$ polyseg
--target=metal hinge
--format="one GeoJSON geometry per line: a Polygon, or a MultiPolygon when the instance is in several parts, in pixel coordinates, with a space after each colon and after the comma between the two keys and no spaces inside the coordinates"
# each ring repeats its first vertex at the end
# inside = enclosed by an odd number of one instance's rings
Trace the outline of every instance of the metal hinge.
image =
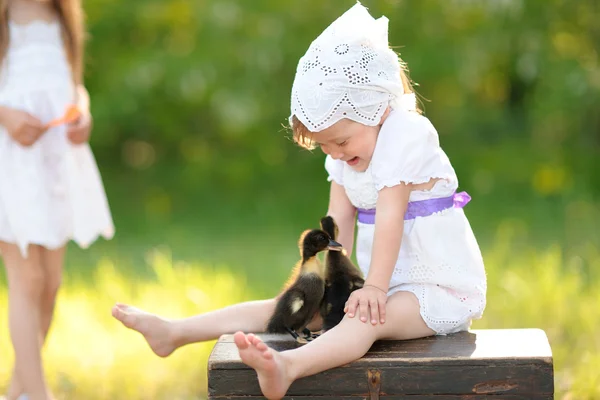
{"type": "Polygon", "coordinates": [[[368,370],[368,384],[370,397],[368,398],[371,400],[379,400],[380,391],[381,377],[381,370],[368,370]]]}

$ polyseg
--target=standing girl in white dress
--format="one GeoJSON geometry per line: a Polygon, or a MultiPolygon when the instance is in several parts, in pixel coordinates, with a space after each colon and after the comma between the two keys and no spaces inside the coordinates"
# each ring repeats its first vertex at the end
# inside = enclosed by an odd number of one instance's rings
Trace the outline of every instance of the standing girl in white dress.
{"type": "MultiPolygon", "coordinates": [[[[290,119],[296,142],[305,147],[319,146],[327,154],[325,165],[331,184],[328,215],[333,216],[339,227],[338,239],[350,253],[353,246],[354,228],[357,224],[357,261],[366,278],[364,288],[353,292],[346,305],[346,316],[338,325],[312,341],[296,349],[276,353],[251,332],[263,332],[276,303],[276,299],[243,303],[182,320],[167,320],[126,305],[116,304],[112,314],[126,326],[143,334],[156,355],[166,356],[185,344],[218,338],[222,334],[235,332],[234,338],[242,361],[256,370],[262,392],[269,399],[281,399],[294,380],[349,363],[363,356],[377,339],[403,340],[468,330],[473,319],[481,318],[486,304],[486,276],[481,252],[462,208],[471,198],[465,193],[456,193],[458,180],[449,159],[440,147],[437,133],[430,121],[418,112],[414,94],[397,55],[388,47],[388,21],[385,17],[375,20],[359,2],[340,17],[314,41],[299,62],[292,90],[290,119]]],[[[310,329],[318,329],[317,322],[310,329]]]]}
{"type": "Polygon", "coordinates": [[[0,0],[0,253],[7,273],[9,306],[9,326],[15,357],[15,367],[8,394],[10,400],[25,394],[32,400],[52,398],[45,380],[40,353],[51,324],[57,292],[60,286],[66,242],[73,240],[82,247],[87,247],[101,235],[108,239],[114,236],[114,228],[101,178],[88,142],[92,123],[87,92],[83,85],[83,15],[79,0],[0,0]],[[74,106],[78,112],[66,111],[74,106]]]}

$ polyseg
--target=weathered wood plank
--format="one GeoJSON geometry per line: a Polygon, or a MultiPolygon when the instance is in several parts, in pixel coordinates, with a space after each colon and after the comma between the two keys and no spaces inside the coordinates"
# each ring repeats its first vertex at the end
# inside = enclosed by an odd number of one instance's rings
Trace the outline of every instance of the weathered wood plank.
{"type": "MultiPolygon", "coordinates": [[[[364,357],[346,365],[295,381],[287,393],[287,399],[352,399],[369,398],[368,370],[378,371],[380,375],[379,398],[388,399],[407,399],[418,400],[422,398],[475,399],[491,396],[495,399],[541,399],[552,398],[554,390],[552,353],[545,333],[538,329],[501,330],[474,330],[446,336],[438,336],[408,341],[382,341],[375,343],[364,357]]],[[[232,335],[223,335],[216,344],[209,359],[208,373],[209,399],[251,397],[262,398],[255,371],[241,362],[232,335]]],[[[268,345],[279,351],[301,347],[287,335],[258,334],[268,345]]]]}
{"type": "MultiPolygon", "coordinates": [[[[490,400],[490,396],[484,395],[454,395],[440,394],[438,395],[381,395],[379,398],[383,400],[430,400],[433,398],[436,400],[490,400]]],[[[369,396],[343,396],[330,395],[326,396],[286,396],[281,400],[370,400],[369,396]]],[[[492,400],[554,400],[554,395],[508,395],[494,395],[492,400]]],[[[240,400],[265,399],[261,396],[210,396],[209,400],[225,399],[230,400],[240,400]]]]}
{"type": "MultiPolygon", "coordinates": [[[[418,353],[411,354],[407,357],[397,354],[381,352],[382,353],[369,353],[364,357],[349,364],[339,367],[340,368],[351,368],[355,367],[370,368],[377,368],[401,366],[410,366],[420,364],[426,364],[438,367],[457,365],[486,366],[490,364],[490,359],[479,358],[475,359],[468,359],[457,357],[453,358],[447,357],[418,357],[418,353]]],[[[217,357],[209,362],[209,371],[218,370],[235,370],[240,369],[244,370],[251,369],[241,362],[237,348],[223,344],[216,343],[213,349],[213,354],[217,357]]],[[[513,358],[508,356],[504,358],[498,357],[492,361],[497,365],[543,365],[552,364],[552,359],[544,358],[513,358]]],[[[289,346],[273,346],[273,342],[268,342],[268,345],[278,350],[289,346]]]]}
{"type": "MultiPolygon", "coordinates": [[[[365,356],[349,365],[356,366],[370,367],[375,363],[392,363],[399,366],[417,363],[434,362],[440,365],[453,364],[459,361],[469,360],[469,364],[474,364],[478,360],[484,360],[486,364],[489,360],[494,359],[497,363],[506,360],[518,364],[521,360],[526,363],[536,362],[543,363],[552,363],[552,353],[544,331],[537,329],[529,329],[515,330],[508,329],[504,330],[475,330],[444,336],[438,336],[406,341],[377,341],[365,356]]],[[[216,344],[209,360],[209,369],[248,369],[246,365],[241,362],[238,351],[234,344],[232,335],[224,335],[216,344]]],[[[293,349],[301,346],[284,335],[256,334],[271,347],[278,351],[293,349]]]]}
{"type": "MultiPolygon", "coordinates": [[[[457,366],[440,368],[423,366],[389,367],[381,369],[381,394],[393,394],[422,395],[435,393],[458,394],[549,394],[553,392],[553,382],[551,370],[533,366],[515,366],[508,369],[504,366],[490,365],[485,367],[477,366],[457,366]]],[[[341,396],[366,395],[370,392],[365,368],[350,368],[344,369],[336,368],[316,375],[300,379],[293,383],[288,392],[288,396],[325,396],[334,393],[341,396]]],[[[251,370],[215,370],[209,381],[209,395],[243,395],[260,396],[261,394],[255,372],[251,370]]]]}

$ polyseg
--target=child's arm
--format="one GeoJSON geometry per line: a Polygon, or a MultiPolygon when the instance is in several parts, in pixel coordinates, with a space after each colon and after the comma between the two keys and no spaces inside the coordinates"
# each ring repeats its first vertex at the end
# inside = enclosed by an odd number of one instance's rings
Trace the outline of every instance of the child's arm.
{"type": "Polygon", "coordinates": [[[77,86],[76,101],[77,106],[81,114],[79,118],[68,126],[67,131],[67,136],[73,144],[81,144],[89,141],[92,125],[92,119],[90,111],[90,101],[88,92],[84,86],[80,84],[77,86]]]}
{"type": "Polygon", "coordinates": [[[409,198],[411,190],[409,185],[402,183],[392,187],[385,187],[379,192],[376,210],[376,214],[374,239],[372,251],[371,266],[365,284],[374,286],[387,293],[392,274],[397,261],[403,234],[404,222],[404,218],[408,205],[409,198]]]}
{"type": "Polygon", "coordinates": [[[385,323],[387,295],[392,274],[397,261],[403,234],[404,222],[404,215],[407,209],[411,190],[411,186],[401,183],[391,187],[384,187],[379,191],[376,209],[375,231],[370,268],[363,288],[352,292],[345,309],[349,317],[354,317],[357,307],[361,321],[366,322],[370,314],[372,324],[385,323]]]}
{"type": "Polygon", "coordinates": [[[89,113],[90,105],[89,93],[88,92],[84,85],[81,84],[77,86],[77,99],[76,101],[78,109],[83,113],[87,112],[88,113],[89,113]]]}
{"type": "Polygon", "coordinates": [[[346,249],[348,257],[350,257],[352,253],[354,238],[354,232],[356,213],[356,209],[352,204],[346,195],[344,187],[333,181],[332,180],[330,188],[330,197],[327,215],[333,217],[337,225],[338,225],[339,233],[337,240],[346,249]]]}

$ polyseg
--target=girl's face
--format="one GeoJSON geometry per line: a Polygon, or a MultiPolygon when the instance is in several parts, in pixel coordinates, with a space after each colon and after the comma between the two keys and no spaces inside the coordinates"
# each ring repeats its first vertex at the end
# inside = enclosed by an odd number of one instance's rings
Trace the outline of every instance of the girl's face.
{"type": "Polygon", "coordinates": [[[375,147],[380,128],[390,112],[388,108],[382,117],[378,125],[374,126],[369,126],[347,119],[342,119],[330,127],[312,135],[312,140],[321,147],[322,151],[335,159],[341,160],[345,162],[353,169],[358,172],[364,172],[369,166],[375,147]]]}

